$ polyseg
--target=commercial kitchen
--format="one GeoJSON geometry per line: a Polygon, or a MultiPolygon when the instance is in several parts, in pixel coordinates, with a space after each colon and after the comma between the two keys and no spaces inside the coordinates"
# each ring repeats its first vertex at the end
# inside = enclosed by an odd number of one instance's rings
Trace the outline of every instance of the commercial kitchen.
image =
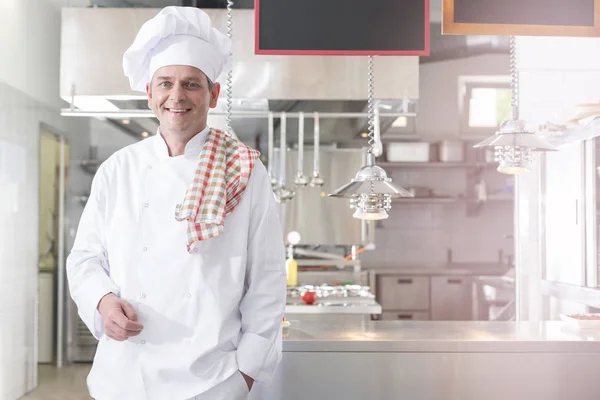
{"type": "Polygon", "coordinates": [[[207,124],[230,132],[259,151],[270,175],[284,234],[288,283],[285,316],[282,322],[283,358],[271,385],[255,384],[248,397],[253,400],[340,399],[498,400],[503,399],[586,400],[599,398],[600,342],[600,241],[598,213],[600,201],[600,24],[600,1],[552,1],[540,6],[532,0],[498,2],[455,0],[336,2],[338,8],[313,1],[279,3],[267,0],[222,1],[114,0],[12,0],[1,4],[0,25],[5,31],[0,50],[0,176],[0,399],[89,399],[84,382],[98,344],[79,317],[68,290],[64,267],[96,169],[117,150],[156,135],[158,126],[145,97],[131,91],[121,69],[121,56],[143,23],[167,5],[195,6],[207,11],[216,27],[232,36],[233,74],[207,124]],[[304,11],[314,23],[312,33],[298,39],[291,16],[304,11]],[[333,23],[341,34],[319,41],[319,33],[333,23]],[[362,10],[362,29],[357,29],[352,7],[362,10]],[[398,21],[382,18],[393,13],[398,21]]]}

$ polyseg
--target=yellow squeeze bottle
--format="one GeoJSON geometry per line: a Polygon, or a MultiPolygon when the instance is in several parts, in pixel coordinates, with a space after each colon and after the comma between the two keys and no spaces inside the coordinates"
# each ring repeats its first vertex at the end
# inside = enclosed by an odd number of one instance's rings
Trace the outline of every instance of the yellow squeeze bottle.
{"type": "Polygon", "coordinates": [[[297,286],[297,263],[293,256],[293,246],[290,245],[288,248],[288,253],[286,262],[287,282],[287,286],[292,287],[297,286]]]}

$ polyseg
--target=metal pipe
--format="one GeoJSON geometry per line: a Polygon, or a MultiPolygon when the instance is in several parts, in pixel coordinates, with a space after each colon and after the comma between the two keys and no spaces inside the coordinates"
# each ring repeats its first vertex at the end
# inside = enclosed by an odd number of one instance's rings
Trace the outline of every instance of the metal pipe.
{"type": "Polygon", "coordinates": [[[272,181],[274,177],[273,174],[273,168],[274,146],[274,120],[273,113],[269,113],[268,116],[268,158],[267,162],[268,174],[272,181]]]}
{"type": "Polygon", "coordinates": [[[340,260],[344,260],[344,256],[338,255],[336,254],[317,251],[309,250],[301,248],[296,247],[294,250],[297,255],[299,255],[317,258],[326,259],[340,260]]]}
{"type": "Polygon", "coordinates": [[[286,113],[283,113],[281,117],[280,124],[280,143],[279,166],[279,183],[282,188],[285,186],[286,180],[286,164],[287,142],[287,118],[286,113]]]}
{"type": "Polygon", "coordinates": [[[314,114],[314,131],[313,148],[314,152],[313,159],[313,177],[318,177],[320,172],[320,117],[320,113],[316,112],[314,114]]]}
{"type": "Polygon", "coordinates": [[[59,165],[59,188],[58,211],[58,246],[57,295],[57,358],[56,363],[59,368],[63,367],[64,349],[63,351],[64,337],[64,311],[65,303],[64,299],[65,285],[65,233],[64,224],[66,220],[65,215],[65,202],[66,184],[65,179],[66,175],[65,164],[65,147],[66,145],[64,137],[60,136],[60,148],[59,152],[60,156],[59,165]]]}
{"type": "MultiPolygon", "coordinates": [[[[61,116],[72,117],[99,117],[120,119],[125,118],[156,118],[151,110],[145,110],[125,109],[117,111],[81,111],[77,110],[73,111],[64,107],[61,111],[61,116]]],[[[318,118],[364,118],[370,115],[365,112],[318,112],[318,118]]],[[[269,115],[270,111],[232,111],[231,116],[237,118],[264,118],[269,115]]],[[[400,112],[396,113],[379,113],[380,117],[416,117],[417,113],[405,113],[400,112]]],[[[227,112],[215,111],[210,111],[209,116],[226,116],[227,112]]],[[[300,118],[301,112],[295,112],[293,113],[285,113],[288,118],[300,118]]],[[[276,112],[272,113],[275,118],[280,118],[284,112],[276,112]]],[[[304,115],[304,118],[316,118],[309,113],[304,115]]]]}

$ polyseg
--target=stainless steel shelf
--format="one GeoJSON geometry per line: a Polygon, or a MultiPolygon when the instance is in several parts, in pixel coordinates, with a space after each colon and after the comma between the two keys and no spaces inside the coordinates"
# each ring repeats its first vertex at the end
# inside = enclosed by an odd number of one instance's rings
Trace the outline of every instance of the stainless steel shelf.
{"type": "Polygon", "coordinates": [[[420,198],[416,197],[410,198],[397,198],[393,199],[393,203],[417,204],[443,203],[456,203],[462,199],[451,197],[435,197],[425,198],[427,197],[420,198]]]}
{"type": "Polygon", "coordinates": [[[316,266],[327,266],[344,267],[351,266],[360,265],[361,261],[359,260],[347,260],[339,259],[341,260],[323,259],[296,259],[297,264],[299,267],[316,266]]]}
{"type": "Polygon", "coordinates": [[[79,163],[80,167],[87,173],[93,175],[96,173],[100,165],[103,161],[104,160],[84,160],[79,163]]]}
{"type": "Polygon", "coordinates": [[[495,167],[495,164],[489,163],[471,163],[445,162],[377,162],[376,164],[383,168],[488,168],[495,167]]]}
{"type": "MultiPolygon", "coordinates": [[[[477,202],[478,200],[474,198],[456,197],[424,197],[420,198],[416,197],[417,198],[396,198],[391,201],[396,204],[400,203],[409,204],[437,204],[442,203],[447,204],[447,203],[470,202],[477,202]]],[[[509,197],[498,197],[496,198],[490,197],[485,201],[481,203],[497,202],[501,202],[512,203],[514,199],[509,197]]]]}

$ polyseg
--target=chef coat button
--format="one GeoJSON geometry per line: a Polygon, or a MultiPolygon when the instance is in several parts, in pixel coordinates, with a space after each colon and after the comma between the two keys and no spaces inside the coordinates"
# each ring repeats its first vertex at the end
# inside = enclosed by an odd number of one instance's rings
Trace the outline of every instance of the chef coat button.
{"type": "Polygon", "coordinates": [[[191,298],[191,293],[187,293],[187,297],[190,298],[191,298]]]}
{"type": "Polygon", "coordinates": [[[144,293],[142,293],[141,296],[142,298],[146,298],[146,294],[144,293]]]}
{"type": "Polygon", "coordinates": [[[149,203],[145,203],[144,206],[146,208],[150,207],[149,206],[149,203]]]}
{"type": "Polygon", "coordinates": [[[152,165],[148,165],[147,167],[148,169],[152,169],[152,165]]]}
{"type": "Polygon", "coordinates": [[[143,250],[144,252],[148,250],[148,248],[147,247],[143,247],[143,250]]]}
{"type": "Polygon", "coordinates": [[[199,249],[195,248],[193,250],[194,253],[198,252],[198,250],[199,249]]]}
{"type": "Polygon", "coordinates": [[[145,340],[140,340],[142,341],[139,343],[144,344],[146,343],[145,340]]]}

